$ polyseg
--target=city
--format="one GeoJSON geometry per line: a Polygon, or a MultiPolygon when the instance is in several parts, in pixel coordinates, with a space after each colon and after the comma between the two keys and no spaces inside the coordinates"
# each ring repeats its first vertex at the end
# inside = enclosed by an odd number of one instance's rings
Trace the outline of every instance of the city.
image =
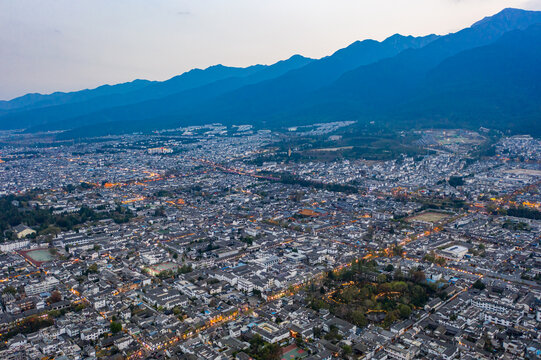
{"type": "Polygon", "coordinates": [[[77,141],[52,141],[48,138],[9,131],[0,133],[0,292],[0,355],[7,359],[319,359],[493,359],[538,358],[541,354],[541,191],[541,141],[526,135],[508,135],[481,127],[478,131],[458,129],[401,132],[416,152],[383,157],[387,152],[356,156],[343,142],[351,122],[340,122],[278,132],[245,125],[230,127],[219,124],[183,127],[147,134],[109,136],[77,141]]]}

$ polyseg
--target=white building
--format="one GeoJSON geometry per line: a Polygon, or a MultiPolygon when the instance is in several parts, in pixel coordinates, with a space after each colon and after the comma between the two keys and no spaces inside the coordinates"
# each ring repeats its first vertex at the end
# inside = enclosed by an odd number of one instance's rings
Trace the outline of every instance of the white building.
{"type": "Polygon", "coordinates": [[[458,245],[454,245],[450,247],[442,250],[441,250],[438,255],[452,261],[456,260],[460,260],[464,258],[464,257],[468,252],[468,248],[458,245]]]}
{"type": "Polygon", "coordinates": [[[173,150],[169,148],[163,147],[159,147],[155,148],[151,148],[147,149],[147,153],[150,154],[168,154],[173,152],[173,150]]]}
{"type": "Polygon", "coordinates": [[[26,295],[30,296],[43,293],[45,292],[49,292],[58,286],[59,282],[59,280],[53,277],[48,277],[44,280],[36,283],[30,284],[25,286],[25,291],[26,295]]]}
{"type": "Polygon", "coordinates": [[[1,244],[0,246],[0,250],[3,252],[7,252],[14,251],[22,249],[26,247],[30,244],[30,240],[16,240],[18,241],[14,241],[7,243],[1,244]]]}

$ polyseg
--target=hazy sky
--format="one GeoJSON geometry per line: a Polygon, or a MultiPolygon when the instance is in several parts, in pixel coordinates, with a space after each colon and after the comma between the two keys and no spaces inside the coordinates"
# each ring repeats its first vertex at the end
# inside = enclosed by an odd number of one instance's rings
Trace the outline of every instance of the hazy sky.
{"type": "Polygon", "coordinates": [[[64,91],[95,87],[102,84],[130,81],[136,78],[163,80],[195,67],[204,68],[217,63],[233,66],[244,66],[258,63],[269,64],[297,53],[314,58],[326,56],[356,40],[370,38],[381,40],[395,33],[421,35],[432,33],[445,34],[468,26],[485,16],[493,14],[506,7],[514,7],[541,10],[541,0],[0,0],[0,99],[8,99],[29,92],[49,93],[58,90],[64,91]]]}

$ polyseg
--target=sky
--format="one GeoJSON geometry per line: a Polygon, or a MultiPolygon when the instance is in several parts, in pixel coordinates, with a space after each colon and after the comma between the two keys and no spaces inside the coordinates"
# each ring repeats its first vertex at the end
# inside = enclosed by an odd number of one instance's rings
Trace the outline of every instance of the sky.
{"type": "Polygon", "coordinates": [[[130,81],[137,79],[164,80],[193,68],[204,68],[216,64],[232,66],[246,66],[254,64],[270,64],[297,54],[313,58],[327,56],[357,40],[369,39],[382,40],[395,33],[406,35],[446,34],[466,27],[486,16],[492,15],[507,7],[541,10],[541,0],[0,0],[0,99],[7,100],[30,92],[49,93],[56,91],[70,91],[130,81]]]}

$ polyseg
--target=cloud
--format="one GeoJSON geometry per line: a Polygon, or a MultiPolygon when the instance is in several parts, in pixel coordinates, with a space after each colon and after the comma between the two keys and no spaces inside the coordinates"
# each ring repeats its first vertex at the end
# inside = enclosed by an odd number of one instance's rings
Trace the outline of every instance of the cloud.
{"type": "Polygon", "coordinates": [[[189,11],[179,11],[178,10],[177,15],[186,16],[192,15],[191,14],[191,12],[189,11]]]}
{"type": "Polygon", "coordinates": [[[524,3],[524,7],[525,9],[536,10],[541,10],[541,0],[529,0],[524,3]]]}

